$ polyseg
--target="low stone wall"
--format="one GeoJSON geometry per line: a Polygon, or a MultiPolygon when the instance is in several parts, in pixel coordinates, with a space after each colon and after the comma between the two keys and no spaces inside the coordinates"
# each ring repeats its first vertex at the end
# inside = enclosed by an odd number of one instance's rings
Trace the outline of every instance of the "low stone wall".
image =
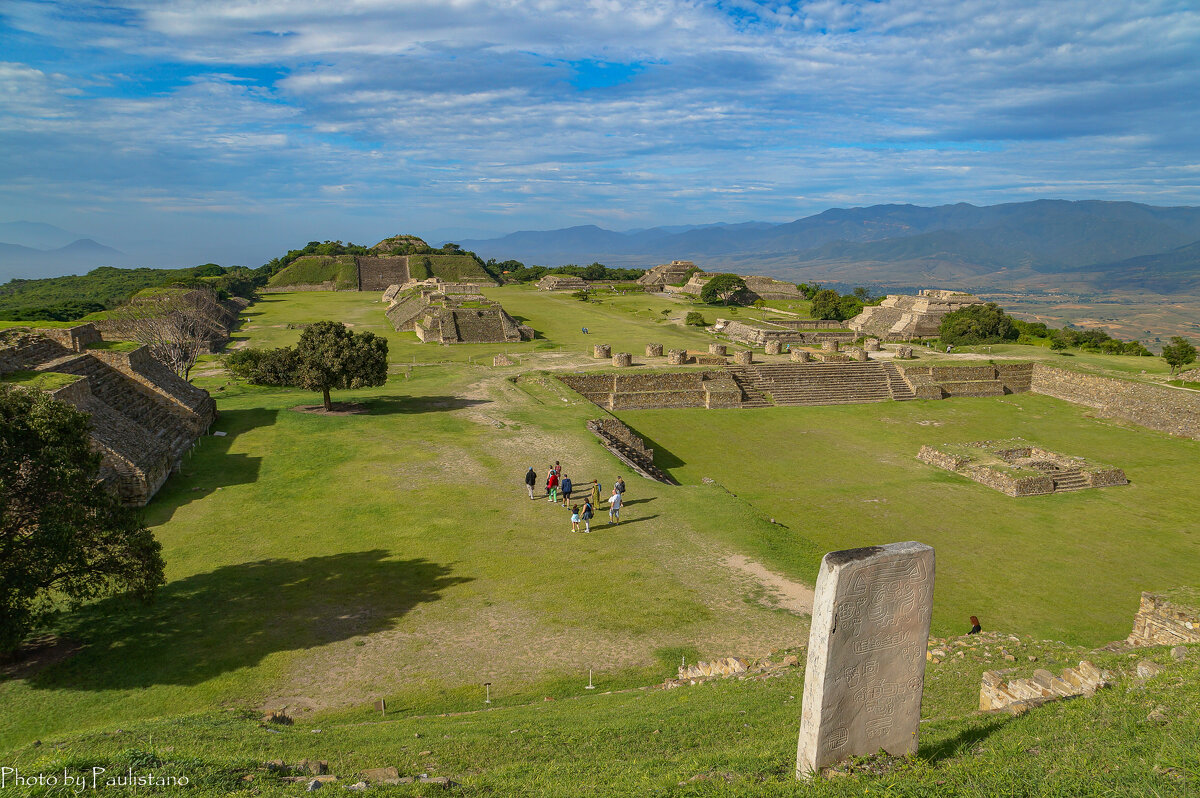
{"type": "Polygon", "coordinates": [[[1134,620],[1133,629],[1126,641],[1128,645],[1137,646],[1175,645],[1193,643],[1200,643],[1200,608],[1182,606],[1171,602],[1163,596],[1144,591],[1141,595],[1140,605],[1134,620]]]}
{"type": "Polygon", "coordinates": [[[708,348],[709,353],[713,355],[724,356],[727,354],[727,349],[726,345],[717,343],[711,343],[708,348]]]}
{"type": "Polygon", "coordinates": [[[632,366],[632,353],[617,353],[612,356],[612,365],[615,367],[628,367],[632,366]]]}
{"type": "Polygon", "coordinates": [[[701,407],[706,407],[706,397],[703,391],[648,391],[631,393],[615,393],[610,395],[609,410],[701,407]]]}
{"type": "Polygon", "coordinates": [[[664,348],[663,344],[647,344],[645,350],[645,357],[663,357],[664,348]]]}
{"type": "Polygon", "coordinates": [[[835,352],[839,351],[839,342],[836,340],[825,340],[821,342],[821,349],[824,351],[835,352]]]}
{"type": "Polygon", "coordinates": [[[611,357],[611,346],[603,344],[598,344],[593,346],[593,358],[598,359],[607,359],[611,357]]]}
{"type": "Polygon", "coordinates": [[[82,352],[90,345],[101,341],[101,334],[93,324],[87,323],[68,328],[40,328],[38,332],[74,352],[82,352]]]}
{"type": "Polygon", "coordinates": [[[806,363],[811,361],[811,355],[807,350],[799,349],[790,349],[790,358],[792,362],[806,363]]]}
{"type": "Polygon", "coordinates": [[[591,401],[609,410],[693,407],[739,407],[741,403],[741,390],[728,374],[721,372],[695,371],[651,372],[612,374],[559,374],[558,379],[591,401]]]}
{"type": "Polygon", "coordinates": [[[611,438],[620,442],[651,462],[653,461],[653,449],[646,447],[643,439],[635,434],[629,427],[612,416],[593,420],[588,422],[588,427],[594,431],[601,431],[611,438]]]}
{"type": "Polygon", "coordinates": [[[982,674],[979,707],[982,712],[1004,709],[1017,704],[1029,705],[1076,696],[1089,696],[1110,685],[1111,675],[1101,671],[1091,661],[1081,661],[1077,667],[1063,669],[1061,676],[1056,676],[1044,669],[1038,669],[1028,678],[1009,678],[1014,669],[986,671],[982,674]]]}
{"type": "Polygon", "coordinates": [[[684,365],[688,359],[688,355],[686,350],[677,349],[673,349],[668,352],[668,365],[684,365]]]}
{"type": "Polygon", "coordinates": [[[764,345],[765,354],[770,355],[780,355],[783,347],[779,341],[769,340],[764,345]]]}
{"type": "Polygon", "coordinates": [[[1161,432],[1200,440],[1200,393],[1142,383],[1078,373],[1040,363],[1033,366],[1031,389],[1035,392],[1096,409],[1101,416],[1120,419],[1161,432]]]}
{"type": "Polygon", "coordinates": [[[753,363],[753,352],[750,350],[739,350],[734,353],[734,362],[739,365],[749,365],[753,363]]]}

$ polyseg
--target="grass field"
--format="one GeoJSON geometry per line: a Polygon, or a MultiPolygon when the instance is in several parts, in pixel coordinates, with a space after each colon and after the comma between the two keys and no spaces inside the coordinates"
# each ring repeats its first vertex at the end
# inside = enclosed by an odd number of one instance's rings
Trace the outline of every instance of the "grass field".
{"type": "MultiPolygon", "coordinates": [[[[223,437],[207,436],[146,510],[146,519],[164,546],[168,584],[149,608],[110,599],[59,619],[55,632],[87,645],[75,656],[29,677],[0,680],[0,749],[27,763],[129,757],[169,738],[173,761],[190,757],[217,782],[274,756],[338,758],[340,768],[422,763],[420,750],[436,749],[436,770],[464,778],[478,793],[605,794],[654,792],[797,794],[791,779],[800,676],[658,693],[627,693],[578,701],[590,667],[603,691],[652,684],[673,673],[681,657],[756,656],[805,644],[807,620],[781,608],[773,592],[727,563],[738,554],[798,583],[811,583],[822,552],[908,538],[932,544],[939,552],[934,633],[962,632],[971,613],[991,628],[1090,646],[1126,635],[1140,591],[1196,582],[1197,443],[1090,418],[1082,408],[1040,396],[737,411],[670,410],[621,412],[683,486],[665,486],[630,475],[583,427],[599,410],[545,374],[604,365],[589,358],[593,342],[641,355],[647,342],[703,350],[712,336],[679,323],[690,304],[656,295],[611,296],[596,304],[520,286],[485,291],[540,335],[520,344],[436,346],[391,329],[375,296],[350,292],[271,294],[250,308],[235,342],[263,347],[295,343],[302,324],[332,317],[388,337],[393,365],[388,385],[333,396],[364,403],[367,414],[331,417],[294,412],[317,394],[236,384],[207,357],[196,381],[217,397],[223,437]],[[915,460],[921,444],[1016,436],[1126,469],[1131,486],[1015,500],[915,460]],[[522,477],[528,465],[543,475],[557,459],[577,483],[626,476],[629,500],[620,527],[598,521],[591,536],[572,535],[566,510],[526,498],[522,477]],[[258,710],[286,705],[302,722],[278,736],[257,728],[258,710]],[[416,716],[478,708],[483,682],[491,682],[497,712],[446,719],[416,716]],[[370,703],[386,697],[395,724],[344,726],[375,720],[370,703]],[[520,367],[490,368],[493,353],[521,355],[520,367]],[[33,740],[68,740],[66,749],[30,747],[33,740]]],[[[936,794],[939,779],[968,787],[993,779],[1015,796],[1031,771],[1057,768],[1045,794],[1067,795],[1081,783],[1173,794],[1180,783],[1152,767],[1196,773],[1195,706],[1177,725],[1130,738],[1144,703],[1180,699],[1148,691],[1132,709],[1113,698],[1068,704],[1012,725],[970,716],[979,670],[965,669],[930,688],[929,758],[915,761],[892,794],[936,794]],[[1093,753],[1060,741],[1099,723],[1100,738],[1143,760],[1127,772],[1095,773],[1093,753]]],[[[827,794],[862,794],[857,779],[820,786],[827,794]]],[[[1120,360],[1161,361],[1097,356],[1096,370],[1121,371],[1120,360]]]]}

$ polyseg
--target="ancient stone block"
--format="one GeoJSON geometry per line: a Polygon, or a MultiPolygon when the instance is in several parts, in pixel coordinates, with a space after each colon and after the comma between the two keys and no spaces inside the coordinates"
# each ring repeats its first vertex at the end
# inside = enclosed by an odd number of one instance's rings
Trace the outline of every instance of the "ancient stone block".
{"type": "Polygon", "coordinates": [[[593,348],[593,357],[596,359],[606,359],[611,357],[611,348],[609,345],[601,344],[596,344],[593,348]]]}
{"type": "Polygon", "coordinates": [[[868,352],[875,352],[880,351],[880,342],[878,339],[870,338],[864,342],[864,349],[868,352]]]}
{"type": "Polygon", "coordinates": [[[628,367],[632,365],[632,353],[618,353],[612,356],[612,365],[615,367],[628,367]]]}
{"type": "Polygon", "coordinates": [[[739,350],[734,353],[734,363],[741,365],[749,365],[753,363],[753,354],[752,350],[739,350]]]}
{"type": "Polygon", "coordinates": [[[709,348],[709,353],[713,355],[725,356],[727,353],[727,349],[726,345],[717,343],[710,343],[709,348]]]}
{"type": "Polygon", "coordinates": [[[914,541],[827,553],[823,559],[816,586],[809,643],[797,761],[797,776],[807,777],[847,757],[875,753],[881,748],[896,757],[916,752],[934,581],[935,561],[933,548],[914,541]]]}
{"type": "Polygon", "coordinates": [[[811,355],[807,350],[799,349],[790,349],[790,359],[794,362],[806,363],[811,361],[811,355]]]}
{"type": "Polygon", "coordinates": [[[769,340],[764,344],[765,354],[770,355],[777,355],[781,354],[782,348],[782,344],[777,340],[769,340]]]}
{"type": "Polygon", "coordinates": [[[664,348],[663,344],[652,344],[654,343],[646,345],[645,353],[646,357],[659,357],[663,356],[664,348]]]}
{"type": "Polygon", "coordinates": [[[493,366],[495,367],[516,365],[516,362],[506,354],[500,354],[493,357],[493,366]]]}
{"type": "Polygon", "coordinates": [[[828,351],[835,352],[839,351],[839,343],[835,340],[826,339],[826,340],[821,341],[821,349],[824,351],[828,351]]]}
{"type": "Polygon", "coordinates": [[[896,358],[901,359],[913,359],[913,350],[911,346],[902,346],[897,348],[896,358]]]}
{"type": "Polygon", "coordinates": [[[673,349],[668,351],[668,365],[684,365],[687,361],[687,351],[682,349],[673,349]]]}
{"type": "Polygon", "coordinates": [[[860,347],[851,347],[849,351],[851,358],[856,361],[863,362],[869,360],[866,350],[860,347]]]}

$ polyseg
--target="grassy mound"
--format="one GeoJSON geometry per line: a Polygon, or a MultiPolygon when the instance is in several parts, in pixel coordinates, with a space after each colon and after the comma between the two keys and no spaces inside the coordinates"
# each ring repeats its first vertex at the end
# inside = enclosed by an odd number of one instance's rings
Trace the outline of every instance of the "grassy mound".
{"type": "Polygon", "coordinates": [[[333,282],[336,290],[354,290],[357,286],[357,270],[354,256],[350,255],[325,256],[319,255],[308,255],[296,259],[283,269],[271,277],[267,286],[278,288],[301,285],[319,285],[326,282],[333,282]]]}

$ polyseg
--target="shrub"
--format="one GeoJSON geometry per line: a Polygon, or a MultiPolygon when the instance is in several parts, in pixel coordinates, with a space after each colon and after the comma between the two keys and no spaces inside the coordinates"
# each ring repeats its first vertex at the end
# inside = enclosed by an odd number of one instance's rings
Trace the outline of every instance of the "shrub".
{"type": "Polygon", "coordinates": [[[702,313],[695,311],[689,311],[685,318],[685,325],[692,326],[705,326],[705,321],[702,313]]]}

